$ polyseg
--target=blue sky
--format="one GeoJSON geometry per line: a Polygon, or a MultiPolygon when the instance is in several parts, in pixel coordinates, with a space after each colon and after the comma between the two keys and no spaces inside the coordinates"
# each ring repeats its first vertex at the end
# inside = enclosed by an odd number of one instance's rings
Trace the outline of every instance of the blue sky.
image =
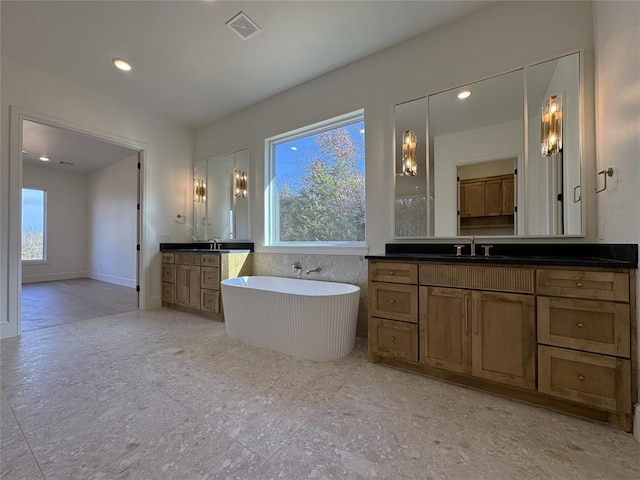
{"type": "Polygon", "coordinates": [[[42,231],[43,227],[44,213],[43,209],[44,191],[40,190],[22,188],[23,197],[22,202],[22,229],[26,231],[34,230],[37,231],[42,231]]]}
{"type": "MultiPolygon", "coordinates": [[[[320,134],[316,134],[276,145],[275,149],[276,163],[276,175],[278,188],[287,183],[295,193],[296,186],[294,178],[298,178],[304,171],[304,167],[315,158],[319,158],[319,150],[314,139],[320,134]]],[[[364,147],[364,120],[341,128],[346,130],[353,143],[356,148],[356,167],[364,177],[365,160],[364,147]]]]}

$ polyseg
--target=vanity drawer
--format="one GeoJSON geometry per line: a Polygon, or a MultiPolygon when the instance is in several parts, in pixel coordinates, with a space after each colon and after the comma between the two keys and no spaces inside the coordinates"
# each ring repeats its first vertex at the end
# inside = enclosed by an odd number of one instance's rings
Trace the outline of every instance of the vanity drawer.
{"type": "Polygon", "coordinates": [[[209,290],[201,289],[201,308],[202,310],[214,313],[220,313],[219,291],[215,290],[209,290]]]}
{"type": "Polygon", "coordinates": [[[200,266],[200,254],[176,253],[175,256],[175,264],[185,265],[200,266]]]}
{"type": "Polygon", "coordinates": [[[201,282],[200,286],[204,289],[209,289],[220,290],[220,272],[219,268],[213,267],[201,267],[201,282]]]}
{"type": "Polygon", "coordinates": [[[162,263],[165,264],[173,264],[174,262],[174,253],[162,253],[161,257],[162,259],[162,263]]]}
{"type": "Polygon", "coordinates": [[[220,265],[220,254],[201,254],[200,259],[200,265],[214,267],[219,267],[220,265]]]}
{"type": "Polygon", "coordinates": [[[603,300],[629,302],[629,277],[627,273],[600,271],[537,269],[537,293],[543,295],[583,298],[595,300],[603,300]]]}
{"type": "Polygon", "coordinates": [[[538,315],[538,342],[546,344],[629,358],[630,354],[630,317],[629,306],[625,304],[554,297],[537,297],[538,315]]]}
{"type": "Polygon", "coordinates": [[[171,283],[171,284],[175,283],[175,269],[174,265],[167,264],[163,264],[161,270],[161,276],[162,282],[171,283]]]}
{"type": "Polygon", "coordinates": [[[174,290],[174,284],[170,283],[164,283],[163,281],[162,286],[162,301],[168,303],[174,303],[175,301],[174,290]]]}
{"type": "Polygon", "coordinates": [[[370,342],[371,351],[376,354],[414,362],[418,362],[418,327],[416,324],[383,319],[381,318],[371,317],[370,332],[371,337],[370,342]]]}
{"type": "Polygon", "coordinates": [[[418,274],[418,269],[417,264],[394,262],[386,262],[372,261],[369,265],[369,272],[370,280],[375,281],[394,283],[417,284],[418,274]]]}
{"type": "Polygon", "coordinates": [[[420,285],[424,285],[445,287],[477,289],[509,292],[516,293],[534,293],[534,270],[529,268],[488,266],[473,266],[438,264],[421,264],[419,274],[420,285]]]}
{"type": "Polygon", "coordinates": [[[631,413],[631,368],[629,360],[554,347],[538,346],[539,373],[538,384],[538,390],[542,393],[588,405],[597,408],[617,412],[631,413]]]}
{"type": "Polygon", "coordinates": [[[407,285],[377,282],[371,282],[369,295],[370,299],[370,315],[415,323],[418,323],[418,287],[414,285],[407,285]]]}

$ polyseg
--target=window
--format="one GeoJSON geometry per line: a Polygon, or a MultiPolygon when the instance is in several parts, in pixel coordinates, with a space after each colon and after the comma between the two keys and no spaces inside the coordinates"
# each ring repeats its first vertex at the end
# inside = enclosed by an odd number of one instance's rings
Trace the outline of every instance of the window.
{"type": "Polygon", "coordinates": [[[45,248],[45,232],[46,190],[36,189],[22,188],[22,253],[21,257],[22,261],[46,261],[45,248]]]}
{"type": "Polygon", "coordinates": [[[268,152],[266,170],[268,172],[265,203],[265,243],[269,245],[334,246],[342,245],[364,246],[365,234],[365,179],[364,120],[363,111],[359,111],[271,138],[266,140],[268,152]]]}

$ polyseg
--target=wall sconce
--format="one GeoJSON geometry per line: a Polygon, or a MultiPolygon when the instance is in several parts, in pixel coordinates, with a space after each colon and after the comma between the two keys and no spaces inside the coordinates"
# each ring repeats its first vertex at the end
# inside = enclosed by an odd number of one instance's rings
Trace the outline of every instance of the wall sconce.
{"type": "Polygon", "coordinates": [[[245,171],[234,170],[234,194],[236,197],[245,198],[247,197],[247,175],[245,171]]]}
{"type": "Polygon", "coordinates": [[[558,95],[553,95],[543,101],[541,116],[541,150],[542,156],[546,157],[557,154],[562,151],[562,98],[558,95]]]}
{"type": "Polygon", "coordinates": [[[403,169],[403,174],[409,176],[415,176],[417,173],[417,166],[416,155],[417,139],[416,135],[412,130],[408,130],[403,133],[402,147],[403,169]]]}
{"type": "Polygon", "coordinates": [[[206,201],[206,186],[203,180],[194,179],[194,202],[203,203],[206,201]]]}

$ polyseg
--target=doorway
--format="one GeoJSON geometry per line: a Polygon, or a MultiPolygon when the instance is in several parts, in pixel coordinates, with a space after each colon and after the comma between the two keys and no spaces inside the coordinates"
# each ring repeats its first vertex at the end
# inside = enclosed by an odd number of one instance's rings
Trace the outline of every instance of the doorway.
{"type": "Polygon", "coordinates": [[[22,117],[20,123],[22,136],[19,164],[22,175],[18,202],[21,211],[20,272],[18,286],[18,331],[41,328],[133,310],[140,308],[141,277],[142,173],[143,149],[70,127],[31,117],[22,117]],[[41,191],[46,200],[40,232],[42,254],[37,259],[23,260],[30,208],[23,193],[25,188],[41,191]]]}

